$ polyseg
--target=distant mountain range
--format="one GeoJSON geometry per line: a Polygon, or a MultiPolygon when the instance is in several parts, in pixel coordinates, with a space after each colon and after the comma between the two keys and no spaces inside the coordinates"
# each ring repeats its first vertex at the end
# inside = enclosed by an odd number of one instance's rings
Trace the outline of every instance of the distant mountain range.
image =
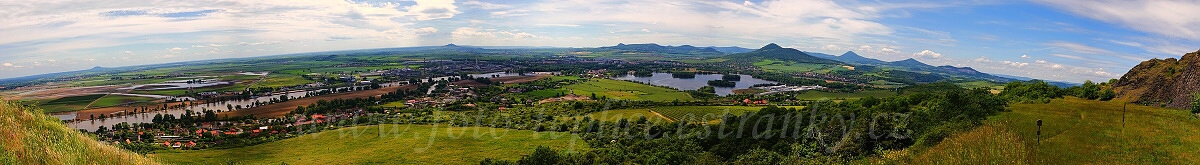
{"type": "Polygon", "coordinates": [[[801,63],[830,64],[845,64],[839,61],[815,57],[793,48],[784,48],[771,42],[770,44],[766,45],[759,49],[753,51],[742,53],[733,54],[725,56],[726,59],[735,60],[745,60],[754,61],[766,59],[791,61],[801,63]]]}
{"type": "Polygon", "coordinates": [[[673,46],[664,46],[652,43],[640,44],[628,44],[620,43],[616,46],[600,47],[596,49],[605,49],[640,52],[647,53],[656,53],[679,54],[687,54],[702,55],[706,54],[711,55],[716,55],[727,54],[724,52],[722,52],[712,47],[697,47],[689,45],[673,46]]]}

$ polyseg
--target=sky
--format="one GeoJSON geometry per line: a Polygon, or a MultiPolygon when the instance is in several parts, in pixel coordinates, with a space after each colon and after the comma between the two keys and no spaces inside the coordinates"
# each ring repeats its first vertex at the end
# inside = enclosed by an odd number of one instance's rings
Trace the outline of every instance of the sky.
{"type": "Polygon", "coordinates": [[[665,45],[732,46],[755,48],[771,43],[807,51],[839,55],[849,50],[866,57],[890,61],[912,58],[933,65],[971,67],[984,72],[1069,82],[1102,81],[1119,77],[1140,62],[1154,58],[1175,58],[1200,49],[1200,33],[1200,15],[1189,11],[1200,11],[1200,2],[1160,0],[1142,1],[1066,0],[1034,1],[984,0],[926,1],[862,1],[784,0],[725,1],[713,0],[519,0],[489,1],[465,0],[336,1],[275,0],[183,1],[161,0],[116,1],[73,0],[18,0],[0,3],[0,78],[88,69],[95,66],[114,67],[174,62],[336,50],[441,45],[593,47],[616,45],[620,43],[656,43],[665,45]]]}

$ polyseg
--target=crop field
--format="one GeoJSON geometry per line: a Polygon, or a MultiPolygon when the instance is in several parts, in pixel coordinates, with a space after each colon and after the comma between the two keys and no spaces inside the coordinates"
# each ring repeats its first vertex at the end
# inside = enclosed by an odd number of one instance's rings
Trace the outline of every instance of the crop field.
{"type": "Polygon", "coordinates": [[[1200,147],[1200,126],[1200,119],[1183,110],[1134,105],[1128,105],[1128,109],[1123,109],[1124,103],[1119,101],[1101,102],[1068,97],[1064,99],[1057,99],[1047,104],[1014,104],[1008,108],[1012,112],[1005,112],[989,118],[982,127],[949,137],[941,143],[926,150],[914,150],[911,157],[903,157],[899,160],[914,162],[933,162],[955,164],[1054,164],[1087,164],[1091,162],[1105,162],[1105,164],[1197,164],[1200,159],[1200,153],[1196,149],[1200,147]],[[1036,120],[1043,120],[1041,139],[1039,145],[1036,120]]]}
{"type": "Polygon", "coordinates": [[[869,97],[878,97],[876,98],[892,96],[896,95],[896,92],[887,90],[872,90],[870,91],[864,91],[852,93],[839,93],[820,91],[810,91],[804,92],[800,94],[795,95],[797,99],[804,100],[822,100],[826,99],[833,100],[840,100],[855,99],[869,97]]]}
{"type": "Polygon", "coordinates": [[[764,69],[764,70],[780,72],[807,72],[824,73],[828,73],[833,71],[844,70],[849,70],[846,68],[844,68],[839,65],[819,64],[799,63],[788,61],[763,60],[758,62],[753,63],[753,65],[764,69]]]}
{"type": "Polygon", "coordinates": [[[603,79],[590,79],[586,82],[570,85],[563,88],[560,92],[570,93],[572,90],[576,95],[585,96],[589,96],[595,93],[597,97],[604,96],[611,98],[631,100],[669,101],[677,100],[684,101],[689,101],[694,99],[688,94],[677,90],[617,80],[603,79]]]}
{"type": "Polygon", "coordinates": [[[39,107],[50,113],[56,112],[60,112],[80,110],[87,108],[89,104],[98,99],[105,96],[104,94],[95,94],[91,95],[87,95],[66,97],[53,100],[40,104],[39,107]]]}
{"type": "Polygon", "coordinates": [[[485,158],[515,160],[531,152],[538,146],[546,146],[560,151],[575,152],[587,150],[587,144],[574,134],[555,132],[540,132],[478,127],[451,127],[436,125],[399,125],[390,124],[384,125],[350,127],[307,135],[253,146],[225,149],[158,151],[148,156],[162,161],[175,164],[224,164],[230,162],[242,164],[426,164],[476,164],[485,158]]]}
{"type": "Polygon", "coordinates": [[[128,103],[132,104],[141,103],[146,103],[155,100],[155,98],[143,97],[136,96],[114,95],[108,95],[96,100],[88,108],[108,107],[120,105],[128,103]]]}

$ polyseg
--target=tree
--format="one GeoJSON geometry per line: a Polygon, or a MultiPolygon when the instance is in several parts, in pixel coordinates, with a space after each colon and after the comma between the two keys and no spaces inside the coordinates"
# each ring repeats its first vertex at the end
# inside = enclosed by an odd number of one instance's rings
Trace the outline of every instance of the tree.
{"type": "Polygon", "coordinates": [[[1191,112],[1194,113],[1200,113],[1200,93],[1197,93],[1192,95],[1192,103],[1191,112]]]}
{"type": "Polygon", "coordinates": [[[538,146],[532,154],[523,157],[517,161],[517,164],[547,165],[558,164],[560,163],[561,157],[559,154],[548,147],[544,146],[538,146]]]}

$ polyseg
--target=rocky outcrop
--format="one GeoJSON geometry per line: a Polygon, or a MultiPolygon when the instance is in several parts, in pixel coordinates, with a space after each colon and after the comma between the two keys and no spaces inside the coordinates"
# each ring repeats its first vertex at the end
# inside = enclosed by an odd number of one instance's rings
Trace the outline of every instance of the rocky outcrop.
{"type": "Polygon", "coordinates": [[[1169,107],[1178,108],[1188,108],[1192,94],[1196,93],[1200,93],[1200,51],[1188,53],[1178,60],[1171,58],[1162,60],[1158,59],[1154,59],[1143,62],[1133,68],[1127,73],[1115,84],[1114,88],[1118,93],[1118,97],[1131,101],[1153,104],[1164,104],[1169,107]]]}

